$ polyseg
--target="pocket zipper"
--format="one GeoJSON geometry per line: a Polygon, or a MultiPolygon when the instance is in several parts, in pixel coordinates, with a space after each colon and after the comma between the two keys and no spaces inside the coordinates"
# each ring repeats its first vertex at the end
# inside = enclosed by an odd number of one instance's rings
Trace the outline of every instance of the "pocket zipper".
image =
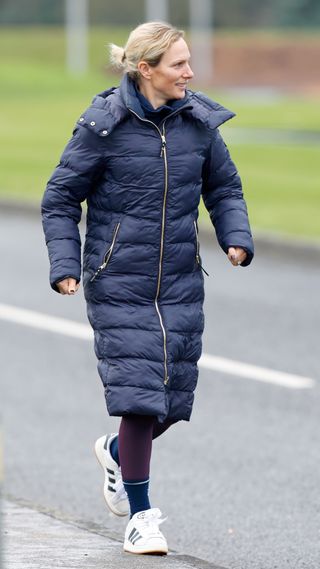
{"type": "Polygon", "coordinates": [[[204,273],[208,276],[210,276],[206,270],[204,268],[201,263],[201,261],[199,251],[199,243],[197,227],[196,222],[194,219],[194,224],[196,239],[196,260],[198,264],[204,273]]]}
{"type": "Polygon", "coordinates": [[[98,268],[91,278],[90,277],[90,282],[93,282],[98,275],[106,268],[112,254],[118,231],[119,231],[120,226],[120,222],[118,222],[115,227],[111,244],[107,251],[105,253],[104,257],[103,262],[98,268]]]}

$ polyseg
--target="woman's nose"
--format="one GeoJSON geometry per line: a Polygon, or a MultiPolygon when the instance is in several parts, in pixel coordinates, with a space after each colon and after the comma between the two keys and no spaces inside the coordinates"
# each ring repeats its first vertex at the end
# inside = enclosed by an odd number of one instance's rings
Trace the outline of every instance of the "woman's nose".
{"type": "Polygon", "coordinates": [[[191,79],[194,75],[194,74],[189,64],[188,64],[183,75],[188,78],[191,79]]]}

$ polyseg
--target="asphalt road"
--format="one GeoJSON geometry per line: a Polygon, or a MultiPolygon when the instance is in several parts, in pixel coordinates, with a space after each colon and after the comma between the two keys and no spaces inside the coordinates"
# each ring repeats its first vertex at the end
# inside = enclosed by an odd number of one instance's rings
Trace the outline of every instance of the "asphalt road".
{"type": "MultiPolygon", "coordinates": [[[[320,462],[319,397],[320,364],[319,359],[319,264],[316,259],[259,251],[250,268],[232,267],[212,237],[212,243],[201,242],[202,263],[211,276],[206,281],[204,352],[210,354],[312,378],[316,382],[313,388],[293,389],[201,368],[192,421],[179,423],[154,443],[151,473],[151,503],[161,508],[168,520],[162,527],[172,548],[210,561],[229,569],[318,569],[320,564],[320,522],[319,467],[320,462]]],[[[67,516],[103,524],[116,532],[123,532],[126,522],[109,515],[102,498],[102,472],[93,454],[93,441],[103,433],[116,430],[120,420],[108,417],[91,342],[11,322],[0,318],[1,372],[1,395],[4,430],[5,474],[5,494],[41,507],[47,507],[67,516]]],[[[0,247],[1,257],[0,302],[87,324],[82,290],[74,297],[59,296],[48,286],[48,262],[41,226],[37,218],[1,213],[0,218],[0,247]]]]}

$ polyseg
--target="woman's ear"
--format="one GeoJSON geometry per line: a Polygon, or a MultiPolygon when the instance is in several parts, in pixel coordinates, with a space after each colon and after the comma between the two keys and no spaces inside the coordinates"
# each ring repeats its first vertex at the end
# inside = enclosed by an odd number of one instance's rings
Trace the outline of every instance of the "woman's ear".
{"type": "Polygon", "coordinates": [[[148,63],[144,61],[140,61],[137,66],[139,71],[140,75],[146,79],[150,79],[151,75],[151,69],[148,63]]]}

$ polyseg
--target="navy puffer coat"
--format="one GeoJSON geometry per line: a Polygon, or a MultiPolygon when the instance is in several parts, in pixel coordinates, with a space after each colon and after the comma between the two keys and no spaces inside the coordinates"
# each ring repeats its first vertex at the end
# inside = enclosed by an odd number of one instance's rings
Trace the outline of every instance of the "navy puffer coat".
{"type": "Polygon", "coordinates": [[[161,422],[166,418],[189,420],[198,376],[197,362],[201,354],[201,341],[204,325],[203,305],[204,295],[204,280],[199,249],[197,218],[201,193],[215,229],[219,243],[226,254],[229,246],[238,246],[247,250],[247,258],[243,265],[249,265],[253,256],[253,244],[239,176],[217,127],[235,115],[200,93],[188,91],[183,105],[168,115],[158,127],[145,118],[131,80],[125,75],[119,88],[113,88],[95,97],[91,105],[78,120],[72,136],[47,186],[42,202],[43,223],[51,265],[50,280],[52,288],[57,291],[56,283],[69,276],[81,281],[81,245],[78,228],[81,215],[81,202],[87,200],[87,230],[83,255],[83,282],[88,318],[94,330],[98,368],[105,390],[107,407],[110,415],[119,416],[130,413],[153,415],[161,422]]]}

